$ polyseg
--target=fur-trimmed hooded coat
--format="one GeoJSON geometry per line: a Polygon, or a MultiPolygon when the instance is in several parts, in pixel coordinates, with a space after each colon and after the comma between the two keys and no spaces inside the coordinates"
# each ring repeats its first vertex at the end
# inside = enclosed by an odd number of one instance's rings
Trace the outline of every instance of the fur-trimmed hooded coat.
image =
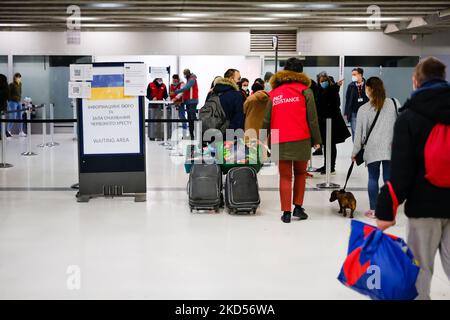
{"type": "Polygon", "coordinates": [[[225,78],[218,78],[215,82],[216,84],[213,90],[216,93],[220,95],[220,101],[223,109],[229,122],[229,129],[244,129],[244,125],[245,117],[243,111],[243,97],[240,91],[238,86],[233,82],[225,78]]]}
{"type": "MultiPolygon", "coordinates": [[[[306,99],[307,118],[311,136],[310,138],[303,140],[281,143],[279,146],[279,160],[305,161],[310,160],[312,146],[322,143],[319,127],[317,113],[313,91],[309,88],[311,85],[311,79],[305,74],[286,70],[282,70],[273,75],[270,82],[272,89],[282,86],[289,83],[301,83],[309,87],[302,92],[306,99]]],[[[272,102],[270,99],[269,102],[263,124],[263,128],[269,130],[271,126],[272,102]]]]}

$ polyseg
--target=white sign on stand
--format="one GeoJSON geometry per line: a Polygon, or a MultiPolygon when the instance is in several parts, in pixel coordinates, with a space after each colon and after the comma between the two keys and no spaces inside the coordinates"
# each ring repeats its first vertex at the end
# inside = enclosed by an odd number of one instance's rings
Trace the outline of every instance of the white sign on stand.
{"type": "Polygon", "coordinates": [[[127,96],[146,96],[147,77],[146,73],[147,69],[146,65],[141,63],[139,64],[126,63],[124,66],[124,94],[127,96]]]}

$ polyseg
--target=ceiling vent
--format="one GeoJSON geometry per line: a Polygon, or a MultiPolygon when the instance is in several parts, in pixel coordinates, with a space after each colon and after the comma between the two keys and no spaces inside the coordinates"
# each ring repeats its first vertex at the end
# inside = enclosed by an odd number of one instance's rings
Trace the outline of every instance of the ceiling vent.
{"type": "Polygon", "coordinates": [[[273,37],[278,36],[278,51],[282,53],[284,52],[289,53],[293,53],[297,52],[297,30],[279,30],[275,31],[271,30],[250,30],[251,40],[251,45],[250,52],[254,53],[269,52],[273,52],[273,37]]]}

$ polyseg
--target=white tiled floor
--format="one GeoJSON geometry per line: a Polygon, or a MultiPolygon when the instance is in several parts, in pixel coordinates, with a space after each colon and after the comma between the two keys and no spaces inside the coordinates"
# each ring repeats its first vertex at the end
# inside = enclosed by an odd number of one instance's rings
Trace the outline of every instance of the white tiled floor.
{"type": "MultiPolygon", "coordinates": [[[[187,178],[182,165],[183,158],[171,159],[167,150],[155,143],[148,143],[147,155],[148,183],[147,203],[134,203],[131,198],[94,199],[87,203],[76,203],[74,191],[68,189],[77,179],[77,148],[70,135],[60,134],[55,138],[61,145],[51,149],[32,148],[40,154],[34,157],[23,157],[18,154],[26,148],[25,139],[14,138],[8,141],[7,161],[15,165],[10,169],[0,169],[0,298],[46,299],[51,298],[74,299],[120,298],[151,299],[364,299],[364,297],[341,285],[336,278],[346,253],[350,221],[337,214],[337,203],[328,203],[329,191],[307,191],[305,204],[310,220],[285,225],[281,223],[277,190],[278,178],[265,167],[259,177],[262,203],[257,216],[231,216],[224,212],[217,214],[189,214],[185,190],[187,178]],[[81,269],[81,290],[67,289],[67,267],[75,264],[81,269]]],[[[432,290],[433,299],[450,299],[450,285],[437,258],[432,290]]],[[[332,181],[343,184],[348,166],[351,144],[339,146],[338,175],[332,181]]],[[[367,176],[365,168],[357,168],[349,188],[365,188],[367,176]]],[[[357,219],[367,220],[360,214],[367,208],[368,202],[366,191],[357,191],[358,207],[357,219]]],[[[391,232],[404,238],[406,218],[400,212],[398,224],[391,232]]],[[[308,187],[312,188],[325,179],[318,177],[308,180],[308,187]]],[[[40,143],[41,138],[35,135],[32,146],[40,143]]],[[[315,157],[314,166],[321,165],[319,158],[315,157]]]]}

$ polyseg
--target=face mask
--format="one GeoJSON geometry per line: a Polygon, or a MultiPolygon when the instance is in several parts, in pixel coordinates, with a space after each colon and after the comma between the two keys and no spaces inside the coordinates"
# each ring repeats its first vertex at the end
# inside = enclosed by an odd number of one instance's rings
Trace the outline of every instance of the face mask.
{"type": "Polygon", "coordinates": [[[325,82],[321,82],[320,84],[323,89],[325,89],[329,87],[329,84],[326,80],[325,82]]]}
{"type": "Polygon", "coordinates": [[[162,85],[163,82],[162,81],[158,81],[156,82],[160,85],[162,85]]]}
{"type": "Polygon", "coordinates": [[[244,86],[241,88],[245,91],[249,90],[248,89],[248,86],[244,86]]]}
{"type": "Polygon", "coordinates": [[[271,91],[271,89],[272,89],[270,84],[268,83],[266,83],[264,88],[266,89],[264,90],[268,92],[271,91]]]}
{"type": "Polygon", "coordinates": [[[358,80],[359,79],[355,76],[352,76],[352,82],[357,82],[358,80]]]}
{"type": "Polygon", "coordinates": [[[19,78],[15,80],[17,81],[16,82],[19,84],[21,83],[21,79],[19,78]]]}

